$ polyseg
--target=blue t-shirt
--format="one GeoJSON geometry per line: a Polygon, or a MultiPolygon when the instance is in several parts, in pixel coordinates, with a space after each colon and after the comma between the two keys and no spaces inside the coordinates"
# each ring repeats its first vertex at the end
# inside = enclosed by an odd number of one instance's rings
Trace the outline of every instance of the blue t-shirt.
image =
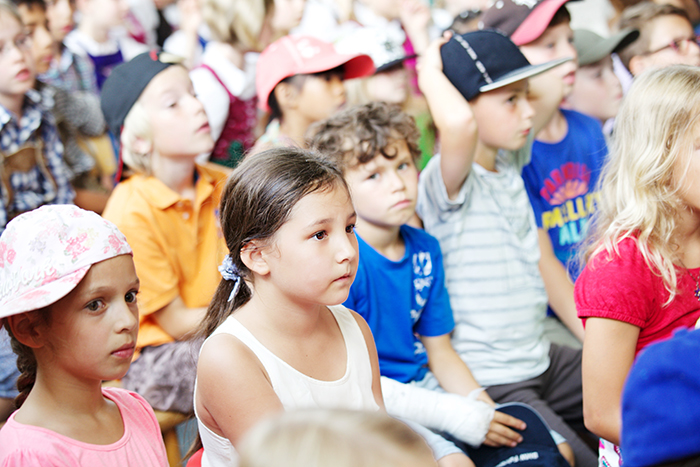
{"type": "Polygon", "coordinates": [[[399,261],[389,260],[369,245],[358,235],[360,258],[357,275],[344,305],[362,315],[369,325],[374,337],[378,353],[381,374],[404,383],[423,379],[427,371],[428,358],[425,349],[417,335],[432,337],[450,333],[454,327],[454,321],[445,284],[442,256],[437,240],[422,230],[405,225],[399,231],[405,243],[405,256],[399,261]]]}
{"type": "Polygon", "coordinates": [[[574,281],[580,271],[575,261],[578,246],[585,236],[586,227],[590,217],[597,209],[599,194],[597,185],[599,176],[608,151],[600,122],[579,112],[561,109],[568,125],[568,132],[562,141],[553,144],[535,141],[533,145],[531,162],[523,170],[523,177],[528,195],[534,211],[538,228],[542,228],[549,234],[556,257],[566,266],[574,281]]]}

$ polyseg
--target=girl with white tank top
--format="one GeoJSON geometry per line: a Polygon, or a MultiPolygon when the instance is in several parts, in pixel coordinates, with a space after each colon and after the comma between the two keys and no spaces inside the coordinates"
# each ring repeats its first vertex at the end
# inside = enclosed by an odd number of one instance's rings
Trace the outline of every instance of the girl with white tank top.
{"type": "Polygon", "coordinates": [[[202,465],[207,467],[236,465],[238,457],[235,448],[244,433],[265,416],[284,410],[300,408],[340,408],[375,411],[383,408],[376,351],[368,326],[360,316],[340,305],[347,297],[358,265],[358,247],[354,232],[355,214],[347,187],[340,172],[334,165],[300,149],[278,148],[248,157],[231,175],[223,192],[220,210],[221,227],[230,253],[220,268],[223,278],[209,307],[199,334],[206,338],[200,353],[195,391],[195,413],[204,450],[202,465]]]}

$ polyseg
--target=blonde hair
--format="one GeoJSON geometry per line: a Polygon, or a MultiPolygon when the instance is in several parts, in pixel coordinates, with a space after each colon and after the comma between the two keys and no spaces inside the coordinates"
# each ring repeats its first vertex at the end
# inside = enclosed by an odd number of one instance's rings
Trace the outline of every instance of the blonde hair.
{"type": "Polygon", "coordinates": [[[670,295],[666,305],[674,298],[677,291],[677,279],[674,263],[679,261],[678,244],[674,242],[678,217],[685,207],[679,196],[678,180],[682,180],[688,169],[694,145],[693,133],[700,120],[700,68],[682,65],[647,71],[636,78],[617,116],[613,145],[601,179],[600,204],[592,219],[582,257],[586,262],[599,252],[618,253],[617,244],[625,238],[635,239],[639,249],[650,268],[660,275],[670,295]]]}
{"type": "Polygon", "coordinates": [[[150,154],[139,153],[135,148],[135,144],[138,138],[152,142],[152,135],[150,122],[145,107],[139,100],[133,106],[125,118],[120,138],[121,148],[121,156],[124,163],[134,172],[149,175],[151,175],[150,154]]]}
{"type": "Polygon", "coordinates": [[[17,21],[20,25],[24,24],[18,11],[16,6],[12,3],[6,0],[0,0],[0,15],[4,14],[2,13],[8,14],[17,21]]]}
{"type": "Polygon", "coordinates": [[[240,451],[240,467],[271,467],[275,466],[296,467],[373,467],[436,466],[431,450],[423,439],[405,424],[381,412],[366,412],[343,410],[299,410],[282,413],[259,423],[242,440],[240,451]]]}
{"type": "Polygon", "coordinates": [[[274,5],[274,0],[204,0],[202,7],[202,17],[211,31],[212,35],[215,40],[233,45],[240,45],[246,50],[261,51],[264,46],[259,39],[266,21],[271,15],[274,5]]]}

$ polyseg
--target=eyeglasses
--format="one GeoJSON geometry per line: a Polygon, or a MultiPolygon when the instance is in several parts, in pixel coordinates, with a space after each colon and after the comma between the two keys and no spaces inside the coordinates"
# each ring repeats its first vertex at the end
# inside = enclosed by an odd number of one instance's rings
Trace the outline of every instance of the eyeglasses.
{"type": "Polygon", "coordinates": [[[0,57],[4,57],[10,53],[14,46],[20,50],[26,50],[30,48],[32,43],[32,39],[30,35],[24,33],[17,36],[12,40],[0,44],[0,57]]]}
{"type": "Polygon", "coordinates": [[[691,38],[682,38],[674,40],[665,46],[659,48],[655,50],[647,52],[641,55],[651,55],[666,49],[672,49],[675,53],[686,54],[690,48],[691,44],[700,45],[698,36],[695,36],[691,38]]]}

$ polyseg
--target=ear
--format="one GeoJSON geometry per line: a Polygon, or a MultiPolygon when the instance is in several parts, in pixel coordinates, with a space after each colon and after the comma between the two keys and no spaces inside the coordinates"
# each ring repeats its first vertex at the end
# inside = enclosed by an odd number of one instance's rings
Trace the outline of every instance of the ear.
{"type": "Polygon", "coordinates": [[[636,55],[631,58],[629,64],[629,70],[632,75],[636,77],[643,72],[646,67],[646,57],[640,55],[636,55]]]}
{"type": "Polygon", "coordinates": [[[277,85],[273,91],[275,93],[275,97],[281,109],[294,109],[298,106],[298,102],[299,90],[295,86],[290,83],[282,82],[277,85]]]}
{"type": "Polygon", "coordinates": [[[44,338],[45,334],[44,327],[40,322],[39,311],[32,311],[34,312],[23,313],[11,316],[6,318],[8,324],[12,333],[19,342],[31,348],[39,348],[45,346],[44,338]]]}
{"type": "Polygon", "coordinates": [[[153,147],[152,141],[146,139],[138,136],[136,136],[134,140],[131,144],[131,149],[134,153],[142,155],[147,155],[152,153],[153,147]]]}
{"type": "Polygon", "coordinates": [[[240,251],[241,260],[249,270],[260,276],[264,276],[270,273],[270,269],[266,259],[269,254],[269,246],[264,245],[260,242],[253,240],[242,247],[240,251]]]}

